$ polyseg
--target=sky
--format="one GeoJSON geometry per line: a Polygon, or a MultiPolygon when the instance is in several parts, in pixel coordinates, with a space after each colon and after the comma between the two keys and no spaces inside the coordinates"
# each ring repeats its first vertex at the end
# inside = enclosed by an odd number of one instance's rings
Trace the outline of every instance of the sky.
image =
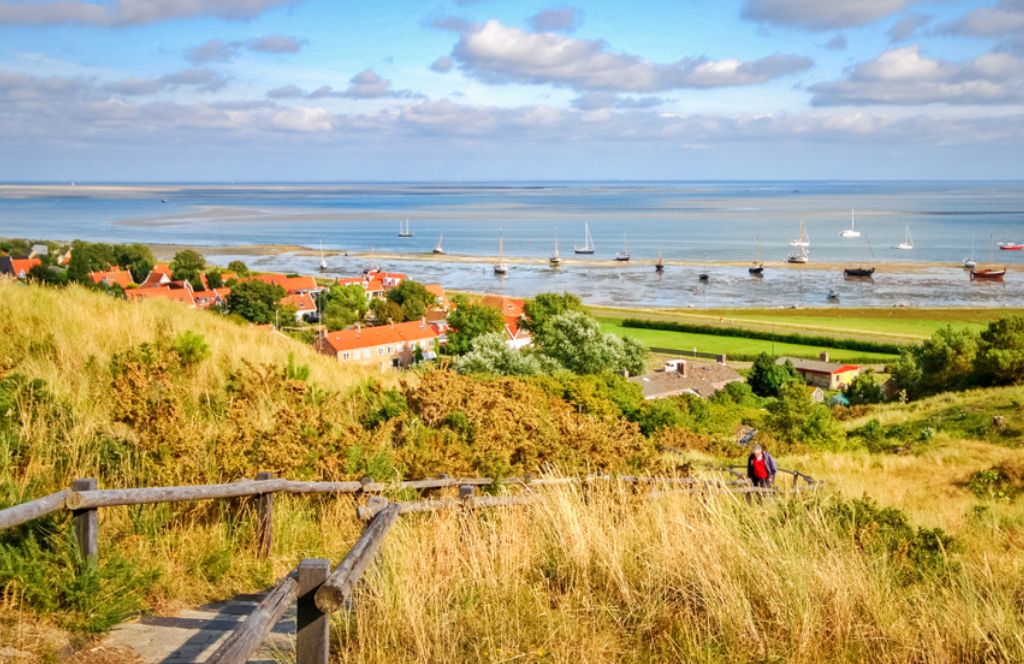
{"type": "Polygon", "coordinates": [[[457,181],[832,179],[1021,179],[1024,174],[1024,0],[642,0],[534,1],[471,0],[350,2],[341,0],[0,0],[0,181],[457,181]]]}

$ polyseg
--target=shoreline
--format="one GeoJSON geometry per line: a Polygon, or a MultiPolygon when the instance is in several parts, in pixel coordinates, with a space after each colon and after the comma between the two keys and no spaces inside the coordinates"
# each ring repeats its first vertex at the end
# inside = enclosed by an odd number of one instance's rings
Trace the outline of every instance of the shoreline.
{"type": "MultiPolygon", "coordinates": [[[[177,251],[192,249],[207,254],[226,256],[279,256],[289,254],[299,257],[320,257],[320,250],[304,246],[284,244],[213,245],[150,243],[144,242],[159,260],[169,260],[177,251]]],[[[427,252],[398,253],[394,252],[346,252],[326,249],[322,254],[329,259],[333,257],[362,258],[368,263],[384,261],[407,261],[470,264],[492,264],[500,259],[497,255],[438,254],[427,252]]],[[[875,261],[880,274],[918,273],[939,269],[966,271],[960,264],[936,261],[898,262],[875,261]]],[[[575,267],[619,269],[640,265],[653,269],[657,259],[634,259],[624,263],[608,258],[602,259],[563,257],[561,269],[575,267]]],[[[799,264],[767,260],[762,262],[766,269],[804,271],[840,271],[856,265],[856,263],[814,262],[799,264]]],[[[745,268],[751,266],[751,261],[719,260],[663,260],[665,267],[704,268],[745,268]]],[[[519,265],[548,266],[548,258],[505,256],[502,260],[509,264],[519,265]]],[[[1017,265],[1007,262],[1005,266],[1009,272],[1024,272],[1024,265],[1017,265]]],[[[1001,268],[1003,263],[995,262],[1001,268]]]]}

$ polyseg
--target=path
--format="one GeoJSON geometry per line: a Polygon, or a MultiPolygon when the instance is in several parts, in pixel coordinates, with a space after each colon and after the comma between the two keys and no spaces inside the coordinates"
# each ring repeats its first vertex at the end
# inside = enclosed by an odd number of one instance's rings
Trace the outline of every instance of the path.
{"type": "MultiPolygon", "coordinates": [[[[182,610],[171,616],[145,616],[134,622],[125,623],[115,628],[103,642],[103,646],[134,655],[138,661],[147,664],[188,664],[205,662],[231,631],[237,627],[262,599],[262,594],[240,595],[225,602],[214,603],[194,609],[182,610]]],[[[282,661],[288,661],[293,650],[295,627],[294,606],[276,627],[270,637],[250,660],[250,664],[275,664],[282,661]]]]}

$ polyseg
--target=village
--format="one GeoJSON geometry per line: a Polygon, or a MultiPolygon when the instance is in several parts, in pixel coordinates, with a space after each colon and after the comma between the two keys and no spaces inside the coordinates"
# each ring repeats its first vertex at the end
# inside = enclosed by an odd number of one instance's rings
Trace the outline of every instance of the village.
{"type": "MultiPolygon", "coordinates": [[[[273,306],[273,320],[252,322],[260,328],[305,339],[317,352],[335,358],[339,363],[359,365],[382,370],[407,369],[420,363],[440,360],[453,329],[450,319],[461,302],[494,310],[500,315],[504,344],[514,352],[531,346],[534,339],[527,320],[526,299],[494,294],[450,297],[441,283],[422,284],[430,299],[416,320],[397,320],[381,311],[401,316],[401,311],[375,305],[387,305],[390,293],[404,287],[421,287],[406,274],[368,266],[359,275],[327,279],[308,275],[250,272],[241,262],[233,262],[227,270],[204,265],[189,278],[176,278],[172,262],[156,262],[138,283],[128,267],[113,265],[87,273],[89,285],[121,294],[130,302],[153,299],[174,301],[192,309],[229,312],[232,292],[243,284],[264,284],[280,295],[273,306]],[[355,289],[365,301],[344,328],[331,330],[324,325],[324,302],[332,288],[355,289]]],[[[697,352],[691,357],[656,356],[646,363],[646,371],[625,377],[640,387],[646,400],[666,398],[687,394],[708,399],[731,383],[743,382],[750,363],[730,363],[726,355],[697,352]]],[[[785,366],[805,382],[811,402],[831,405],[850,405],[843,392],[864,369],[860,365],[830,361],[826,351],[816,359],[782,356],[773,359],[778,366],[785,366]]],[[[70,248],[47,261],[48,246],[36,243],[26,257],[0,256],[0,275],[26,281],[41,270],[66,270],[73,256],[70,248]]],[[[888,394],[893,388],[888,383],[883,386],[888,394]]]]}

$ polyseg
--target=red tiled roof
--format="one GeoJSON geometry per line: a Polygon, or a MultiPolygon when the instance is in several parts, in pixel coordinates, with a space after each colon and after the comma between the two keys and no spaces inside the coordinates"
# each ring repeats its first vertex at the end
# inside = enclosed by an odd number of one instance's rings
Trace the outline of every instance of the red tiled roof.
{"type": "Polygon", "coordinates": [[[292,294],[303,291],[310,291],[319,289],[313,276],[301,276],[289,277],[286,275],[278,273],[265,274],[252,276],[247,280],[254,280],[279,286],[285,289],[287,292],[292,294]]]}
{"type": "Polygon", "coordinates": [[[838,374],[847,372],[852,371],[856,371],[860,370],[860,367],[856,365],[851,365],[847,364],[839,367],[832,372],[834,374],[838,374]]]}
{"type": "Polygon", "coordinates": [[[301,293],[297,294],[292,294],[283,298],[278,302],[283,306],[294,306],[300,312],[310,312],[316,310],[316,305],[312,296],[307,293],[301,293]]]}
{"type": "Polygon", "coordinates": [[[341,286],[356,285],[364,286],[367,280],[362,277],[340,277],[336,279],[336,283],[341,286]]]}
{"type": "Polygon", "coordinates": [[[27,276],[33,267],[43,264],[39,258],[21,258],[19,259],[11,258],[11,264],[13,275],[17,277],[27,276]]]}
{"type": "Polygon", "coordinates": [[[420,321],[401,323],[372,327],[360,327],[347,329],[329,333],[324,336],[325,343],[335,352],[374,347],[389,344],[401,344],[435,338],[439,335],[433,327],[420,321]]]}
{"type": "Polygon", "coordinates": [[[495,308],[502,312],[508,333],[512,339],[516,339],[520,334],[521,331],[525,333],[526,331],[519,328],[524,315],[525,300],[505,296],[491,295],[486,295],[480,301],[480,305],[488,307],[495,308]]]}
{"type": "Polygon", "coordinates": [[[108,285],[117,285],[124,289],[135,284],[130,272],[119,268],[112,268],[106,271],[88,273],[90,278],[94,284],[105,283],[108,285]]]}
{"type": "Polygon", "coordinates": [[[163,263],[159,263],[154,265],[147,277],[139,287],[143,289],[155,288],[171,280],[171,271],[168,265],[163,263]]]}
{"type": "Polygon", "coordinates": [[[195,307],[196,303],[191,289],[185,288],[136,288],[127,290],[125,294],[128,300],[145,299],[167,299],[181,302],[191,307],[195,307]]]}

